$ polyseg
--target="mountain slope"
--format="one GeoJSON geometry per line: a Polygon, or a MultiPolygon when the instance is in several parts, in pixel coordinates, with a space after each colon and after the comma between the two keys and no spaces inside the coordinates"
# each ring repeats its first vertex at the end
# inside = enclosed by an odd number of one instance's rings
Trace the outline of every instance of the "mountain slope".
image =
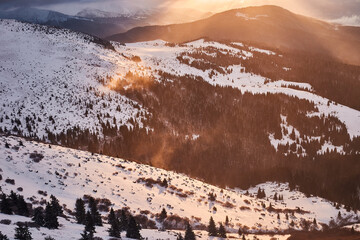
{"type": "Polygon", "coordinates": [[[205,13],[198,10],[190,9],[184,9],[168,14],[168,10],[158,9],[150,9],[146,10],[142,9],[117,9],[117,12],[109,12],[91,8],[84,9],[74,16],[63,14],[59,12],[39,9],[35,8],[28,8],[25,7],[12,10],[0,11],[0,19],[12,19],[29,23],[40,24],[70,29],[76,31],[85,33],[100,37],[104,37],[115,34],[119,32],[123,32],[135,27],[156,24],[160,24],[181,23],[201,19],[213,15],[210,13],[205,13]]]}
{"type": "Polygon", "coordinates": [[[57,24],[67,21],[74,17],[67,15],[58,12],[46,10],[37,9],[33,8],[19,8],[11,11],[0,11],[0,18],[5,19],[15,19],[20,21],[37,23],[42,24],[48,23],[57,24]]]}
{"type": "MultiPolygon", "coordinates": [[[[83,226],[74,224],[74,217],[72,213],[76,199],[86,194],[102,199],[108,199],[102,203],[111,202],[102,211],[102,216],[107,216],[109,206],[116,210],[124,208],[136,216],[142,216],[150,220],[142,223],[144,228],[161,228],[162,224],[159,220],[157,215],[164,207],[168,213],[168,217],[163,224],[169,229],[183,229],[186,220],[190,222],[194,228],[205,229],[211,215],[218,222],[223,222],[228,215],[231,224],[226,228],[230,232],[236,233],[239,228],[244,232],[254,233],[259,232],[278,232],[290,229],[295,230],[300,230],[304,228],[304,222],[308,221],[310,228],[320,229],[331,221],[335,224],[343,224],[356,221],[359,216],[352,211],[348,212],[339,205],[338,210],[334,204],[324,199],[316,197],[308,197],[296,190],[290,190],[288,184],[266,183],[247,190],[233,189],[222,189],[174,172],[170,172],[124,160],[61,147],[28,141],[20,138],[0,136],[1,174],[3,180],[0,183],[2,191],[8,194],[12,191],[18,192],[35,206],[43,206],[45,200],[52,194],[56,196],[64,207],[69,218],[61,220],[63,226],[55,232],[54,237],[59,240],[66,231],[72,231],[68,239],[77,239],[81,232],[83,226]],[[255,197],[259,187],[265,190],[267,198],[259,199],[255,197]],[[284,200],[273,200],[275,194],[283,196],[284,200]],[[161,184],[166,178],[168,186],[161,184]],[[318,224],[312,224],[314,217],[318,224]],[[215,195],[214,199],[210,198],[210,194],[215,195]],[[341,213],[341,219],[336,217],[341,213]],[[13,185],[10,180],[15,180],[13,185]]],[[[0,213],[0,219],[11,218],[0,213]]],[[[106,231],[100,230],[101,234],[106,231]]]]}
{"type": "Polygon", "coordinates": [[[119,126],[126,125],[130,119],[140,122],[145,112],[133,101],[105,89],[98,80],[109,75],[116,75],[130,69],[135,64],[113,50],[106,48],[111,46],[99,39],[83,34],[42,26],[21,23],[9,20],[0,20],[2,35],[0,40],[2,45],[7,47],[2,50],[0,54],[2,61],[0,68],[0,91],[2,104],[0,109],[1,117],[1,126],[6,128],[9,120],[17,122],[15,128],[21,131],[23,136],[35,136],[41,139],[48,136],[48,132],[59,133],[65,133],[73,129],[78,128],[102,135],[103,125],[110,121],[112,126],[119,126]],[[97,42],[105,44],[100,46],[97,42]]]}
{"type": "Polygon", "coordinates": [[[76,31],[85,33],[100,37],[104,37],[115,33],[128,30],[130,28],[137,26],[141,24],[142,20],[132,16],[124,16],[113,18],[93,18],[77,16],[72,16],[63,14],[59,12],[39,9],[33,8],[24,8],[26,7],[13,10],[5,11],[0,11],[0,19],[12,19],[29,23],[40,24],[70,29],[76,31]]]}
{"type": "MultiPolygon", "coordinates": [[[[169,44],[163,41],[157,41],[128,44],[125,46],[117,46],[117,50],[128,52],[140,56],[146,66],[151,66],[154,72],[163,72],[179,76],[193,75],[201,78],[210,84],[216,86],[229,86],[240,90],[243,92],[250,92],[255,94],[268,93],[276,94],[280,93],[300,99],[305,99],[310,102],[314,102],[319,111],[318,115],[331,115],[336,117],[347,126],[347,130],[352,137],[360,135],[360,129],[358,125],[360,122],[360,111],[351,108],[328,102],[334,99],[319,97],[321,89],[316,89],[310,84],[306,78],[299,82],[292,82],[285,78],[277,81],[267,78],[265,74],[255,73],[255,69],[249,70],[244,66],[247,60],[259,58],[270,59],[267,61],[274,61],[276,66],[276,56],[280,59],[287,57],[279,53],[234,42],[227,42],[221,43],[200,39],[200,40],[178,45],[169,44]],[[215,57],[210,57],[206,58],[203,56],[216,56],[217,58],[224,57],[217,62],[225,61],[224,66],[220,66],[220,69],[216,68],[215,57]],[[197,65],[196,62],[202,62],[204,66],[197,65]],[[212,64],[210,67],[206,64],[212,64]]],[[[291,72],[296,70],[283,66],[278,66],[282,72],[291,72]]],[[[360,73],[359,68],[356,73],[360,73]]],[[[327,78],[328,85],[330,82],[327,78]]]]}
{"type": "Polygon", "coordinates": [[[267,47],[327,54],[332,57],[348,63],[360,65],[360,45],[359,32],[358,28],[342,27],[294,14],[284,9],[274,6],[263,6],[261,7],[251,7],[223,12],[206,19],[184,24],[161,26],[138,27],[125,32],[108,37],[108,39],[121,42],[137,42],[161,39],[166,41],[179,43],[201,38],[206,37],[215,40],[224,40],[254,42],[260,43],[267,47]]]}
{"type": "Polygon", "coordinates": [[[4,48],[2,52],[1,78],[0,131],[6,134],[13,134],[42,140],[46,142],[134,160],[154,166],[179,171],[218,185],[244,188],[267,181],[289,182],[290,186],[298,185],[303,192],[320,196],[346,204],[348,208],[358,209],[360,202],[357,193],[360,181],[359,144],[360,136],[359,111],[348,106],[359,106],[357,81],[359,68],[320,58],[314,58],[308,55],[290,55],[286,53],[238,42],[219,42],[200,40],[178,45],[159,41],[123,45],[113,42],[113,49],[108,43],[87,35],[59,29],[10,21],[2,21],[0,25],[4,34],[0,40],[4,48]]]}

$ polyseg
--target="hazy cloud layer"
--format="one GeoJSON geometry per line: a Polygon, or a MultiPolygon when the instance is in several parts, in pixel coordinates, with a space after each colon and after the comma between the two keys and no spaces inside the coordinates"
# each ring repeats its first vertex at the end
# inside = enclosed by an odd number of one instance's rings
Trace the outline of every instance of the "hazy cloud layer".
{"type": "Polygon", "coordinates": [[[71,4],[75,2],[80,2],[85,4],[89,2],[92,2],[93,0],[46,0],[0,0],[0,8],[4,10],[9,9],[20,7],[36,7],[49,5],[56,4],[68,3],[71,4]]]}
{"type": "Polygon", "coordinates": [[[350,16],[344,16],[340,18],[332,20],[331,21],[331,22],[340,24],[350,26],[360,26],[360,15],[354,15],[350,16]]]}
{"type": "Polygon", "coordinates": [[[319,18],[331,20],[335,20],[340,23],[355,25],[359,25],[360,11],[360,0],[273,0],[0,0],[0,9],[5,10],[20,7],[36,7],[50,9],[69,14],[75,14],[85,8],[96,8],[107,11],[122,12],[125,10],[144,10],[152,8],[160,8],[164,9],[169,8],[194,8],[198,10],[217,12],[223,11],[228,9],[254,5],[278,5],[298,13],[319,18]]]}

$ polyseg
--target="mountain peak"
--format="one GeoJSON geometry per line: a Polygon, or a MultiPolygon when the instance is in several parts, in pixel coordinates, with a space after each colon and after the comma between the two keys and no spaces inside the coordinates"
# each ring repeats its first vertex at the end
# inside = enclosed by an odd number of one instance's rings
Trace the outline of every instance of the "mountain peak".
{"type": "Polygon", "coordinates": [[[134,11],[130,9],[126,8],[122,8],[120,9],[116,12],[111,12],[93,8],[86,8],[76,14],[76,16],[87,18],[110,18],[125,17],[129,17],[137,14],[138,12],[139,11],[134,11]]]}
{"type": "Polygon", "coordinates": [[[181,43],[201,38],[208,38],[216,41],[227,40],[243,42],[253,42],[272,48],[277,48],[325,54],[332,56],[346,63],[359,65],[360,61],[359,54],[352,54],[359,51],[359,43],[357,35],[360,30],[354,29],[351,31],[344,27],[337,27],[329,23],[293,13],[283,8],[272,5],[264,5],[266,6],[249,7],[222,12],[198,21],[182,24],[162,26],[150,26],[132,29],[127,32],[114,35],[109,37],[110,40],[122,42],[139,42],[159,39],[171,42],[181,43]]]}
{"type": "Polygon", "coordinates": [[[10,11],[0,11],[0,18],[7,19],[15,19],[21,21],[43,24],[49,22],[57,22],[55,23],[63,22],[67,21],[71,17],[62,13],[53,11],[34,8],[23,7],[10,11]]]}

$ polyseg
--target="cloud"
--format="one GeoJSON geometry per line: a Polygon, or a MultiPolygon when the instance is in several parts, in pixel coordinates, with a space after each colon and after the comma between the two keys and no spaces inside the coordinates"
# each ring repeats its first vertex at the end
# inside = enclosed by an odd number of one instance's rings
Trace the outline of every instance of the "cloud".
{"type": "Polygon", "coordinates": [[[331,20],[329,21],[331,22],[343,25],[350,26],[356,26],[360,27],[360,15],[353,15],[351,16],[344,16],[340,18],[331,20]]]}
{"type": "Polygon", "coordinates": [[[80,11],[86,8],[93,8],[102,10],[106,11],[117,12],[122,12],[123,9],[135,10],[152,8],[158,6],[162,2],[169,0],[0,0],[0,10],[8,10],[17,8],[22,7],[32,7],[36,8],[52,10],[61,12],[67,14],[75,14],[80,11]]]}
{"type": "Polygon", "coordinates": [[[345,22],[356,21],[356,16],[358,16],[360,11],[360,0],[273,0],[0,0],[0,9],[8,9],[20,7],[38,7],[58,11],[69,14],[73,14],[86,8],[97,8],[101,10],[116,12],[125,9],[141,9],[158,8],[162,9],[177,8],[193,8],[199,10],[217,12],[224,11],[229,9],[255,5],[277,5],[288,9],[293,12],[323,19],[341,19],[345,22]]]}
{"type": "Polygon", "coordinates": [[[23,7],[38,7],[50,5],[55,4],[61,4],[66,3],[71,4],[75,2],[83,3],[85,4],[90,2],[97,1],[98,0],[0,0],[0,9],[6,10],[9,9],[23,7]]]}

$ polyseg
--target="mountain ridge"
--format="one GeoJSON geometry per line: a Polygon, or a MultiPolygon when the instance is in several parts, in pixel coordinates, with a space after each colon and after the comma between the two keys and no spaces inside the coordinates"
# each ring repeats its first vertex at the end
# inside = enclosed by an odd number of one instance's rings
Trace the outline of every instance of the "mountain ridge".
{"type": "Polygon", "coordinates": [[[270,180],[298,184],[303,192],[314,194],[358,208],[360,201],[356,197],[359,164],[357,158],[360,151],[358,143],[360,138],[357,80],[359,68],[305,55],[293,55],[239,42],[218,42],[202,40],[179,44],[157,41],[123,45],[112,41],[113,50],[107,49],[102,45],[96,44],[91,36],[56,28],[4,20],[0,24],[4,34],[0,40],[4,47],[1,53],[2,63],[0,69],[1,81],[0,130],[5,134],[15,134],[69,147],[131,159],[154,166],[175,170],[222,186],[245,187],[270,180]],[[329,173],[337,178],[329,178],[323,174],[324,164],[329,173]]]}
{"type": "Polygon", "coordinates": [[[216,14],[208,18],[188,23],[160,26],[153,26],[137,27],[126,32],[110,36],[106,39],[122,42],[137,42],[161,39],[166,41],[178,43],[190,41],[196,39],[207,37],[213,40],[222,40],[258,42],[268,47],[275,48],[282,48],[299,51],[303,51],[326,54],[332,57],[348,63],[360,65],[360,54],[352,54],[360,51],[359,28],[352,27],[352,31],[348,31],[349,28],[331,24],[326,22],[292,13],[289,11],[280,7],[269,5],[258,7],[250,7],[230,10],[216,14]]]}
{"type": "Polygon", "coordinates": [[[12,18],[16,19],[20,21],[28,22],[32,22],[42,24],[49,22],[58,23],[64,22],[74,17],[69,15],[63,14],[59,12],[47,10],[38,9],[34,8],[27,8],[23,7],[25,8],[20,8],[10,11],[0,11],[0,18],[12,18]]]}

